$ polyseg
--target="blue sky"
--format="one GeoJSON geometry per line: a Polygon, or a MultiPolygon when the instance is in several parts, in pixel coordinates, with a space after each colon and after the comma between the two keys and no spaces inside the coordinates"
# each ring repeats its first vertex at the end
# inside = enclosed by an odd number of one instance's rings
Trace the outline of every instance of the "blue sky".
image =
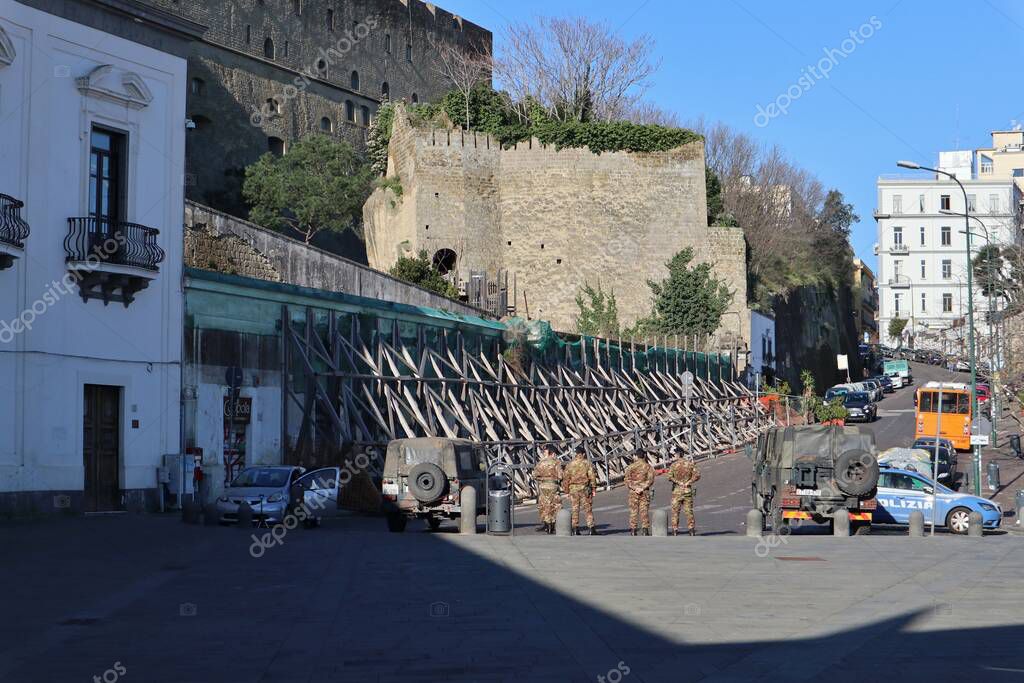
{"type": "Polygon", "coordinates": [[[495,32],[499,52],[501,29],[511,21],[525,21],[537,16],[583,16],[608,23],[627,38],[646,33],[654,39],[662,65],[648,98],[686,121],[703,115],[710,121],[720,120],[769,144],[778,144],[792,160],[847,196],[861,218],[850,239],[857,254],[874,267],[876,179],[880,173],[896,173],[895,160],[907,158],[936,163],[939,150],[988,146],[991,130],[1010,128],[1012,119],[1024,124],[1024,97],[1019,95],[1024,52],[1024,3],[1012,0],[888,0],[869,2],[756,2],[736,0],[694,2],[674,0],[546,0],[438,0],[439,5],[495,32]],[[864,29],[860,43],[847,42],[848,56],[832,53],[836,63],[826,79],[807,76],[806,68],[818,64],[826,49],[843,49],[850,33],[873,21],[878,28],[864,29]],[[792,101],[786,114],[755,121],[759,106],[766,107],[803,77],[813,84],[792,101]]]}

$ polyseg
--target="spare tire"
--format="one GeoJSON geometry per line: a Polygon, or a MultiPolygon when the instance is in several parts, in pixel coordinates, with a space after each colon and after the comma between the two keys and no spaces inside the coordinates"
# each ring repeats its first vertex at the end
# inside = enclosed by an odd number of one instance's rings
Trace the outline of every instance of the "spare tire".
{"type": "Polygon", "coordinates": [[[859,497],[869,494],[876,488],[879,476],[879,467],[877,459],[874,455],[866,451],[858,449],[851,449],[840,454],[834,465],[834,477],[837,487],[846,495],[859,497]]]}
{"type": "Polygon", "coordinates": [[[417,500],[426,505],[434,503],[440,499],[446,491],[448,482],[445,474],[439,466],[433,463],[419,463],[411,468],[408,477],[408,484],[409,490],[417,500]]]}

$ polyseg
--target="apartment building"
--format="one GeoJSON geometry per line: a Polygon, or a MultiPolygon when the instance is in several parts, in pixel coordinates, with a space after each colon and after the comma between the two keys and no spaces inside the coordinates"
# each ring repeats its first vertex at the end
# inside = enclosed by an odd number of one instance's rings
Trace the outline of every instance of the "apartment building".
{"type": "MultiPolygon", "coordinates": [[[[927,176],[922,173],[880,177],[877,182],[877,241],[879,306],[878,329],[883,343],[956,352],[964,337],[955,332],[963,326],[968,307],[967,279],[968,261],[964,211],[971,214],[971,247],[973,255],[987,243],[1005,244],[1017,241],[1016,219],[1021,201],[1021,191],[1015,180],[1013,170],[998,175],[987,166],[982,175],[979,160],[990,159],[983,150],[940,152],[939,169],[955,174],[966,189],[966,201],[958,184],[944,175],[927,176]],[[906,320],[907,324],[901,339],[889,338],[889,323],[895,318],[906,320]]],[[[985,324],[987,301],[976,287],[974,294],[976,330],[985,324]]]]}

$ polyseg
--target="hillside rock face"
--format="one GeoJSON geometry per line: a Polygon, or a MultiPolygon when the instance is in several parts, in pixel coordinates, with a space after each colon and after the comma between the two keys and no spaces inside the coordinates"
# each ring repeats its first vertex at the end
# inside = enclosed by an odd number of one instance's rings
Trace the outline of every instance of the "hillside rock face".
{"type": "Polygon", "coordinates": [[[789,382],[795,392],[800,388],[799,377],[801,370],[809,370],[817,377],[819,393],[833,384],[846,382],[846,373],[837,369],[837,354],[846,354],[850,364],[850,377],[854,382],[864,377],[858,354],[858,339],[853,317],[853,300],[849,287],[841,287],[838,292],[831,287],[820,285],[796,288],[785,300],[778,298],[773,307],[776,321],[777,359],[777,376],[789,382]]]}

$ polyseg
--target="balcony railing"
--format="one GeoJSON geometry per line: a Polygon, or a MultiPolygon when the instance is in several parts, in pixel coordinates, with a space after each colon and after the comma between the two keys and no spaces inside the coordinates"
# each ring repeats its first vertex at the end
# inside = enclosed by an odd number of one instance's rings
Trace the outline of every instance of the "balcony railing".
{"type": "Polygon", "coordinates": [[[905,276],[896,276],[898,277],[888,279],[888,286],[891,288],[910,288],[911,282],[909,278],[905,276]]]}
{"type": "Polygon", "coordinates": [[[22,218],[20,212],[24,206],[24,202],[4,194],[0,194],[0,242],[20,249],[24,248],[24,241],[28,238],[30,231],[29,225],[22,218]]]}
{"type": "Polygon", "coordinates": [[[69,230],[64,242],[68,262],[99,260],[98,263],[133,267],[152,271],[156,271],[166,255],[157,244],[158,230],[138,224],[93,217],[73,217],[68,219],[69,230]]]}
{"type": "Polygon", "coordinates": [[[905,254],[909,253],[909,245],[905,243],[898,243],[890,246],[889,251],[895,254],[905,254]]]}

